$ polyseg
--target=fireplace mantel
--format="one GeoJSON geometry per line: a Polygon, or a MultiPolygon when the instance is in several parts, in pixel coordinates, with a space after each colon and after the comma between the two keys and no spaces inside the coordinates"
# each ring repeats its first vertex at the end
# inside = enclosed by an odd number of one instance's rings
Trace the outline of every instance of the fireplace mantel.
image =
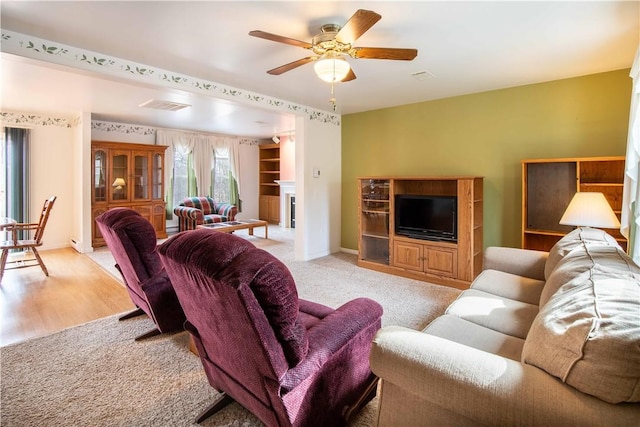
{"type": "Polygon", "coordinates": [[[295,195],[295,181],[281,180],[274,181],[280,186],[280,226],[286,228],[291,228],[291,197],[295,195]]]}

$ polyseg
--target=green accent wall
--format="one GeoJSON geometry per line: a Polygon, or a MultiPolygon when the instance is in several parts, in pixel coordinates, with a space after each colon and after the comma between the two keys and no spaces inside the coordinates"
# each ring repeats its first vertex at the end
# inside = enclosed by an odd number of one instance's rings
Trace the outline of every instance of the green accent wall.
{"type": "Polygon", "coordinates": [[[455,97],[342,116],[342,247],[352,249],[358,248],[357,231],[357,176],[430,176],[475,175],[484,177],[484,246],[500,246],[519,247],[521,242],[521,161],[525,159],[625,155],[632,83],[628,69],[455,97]]]}

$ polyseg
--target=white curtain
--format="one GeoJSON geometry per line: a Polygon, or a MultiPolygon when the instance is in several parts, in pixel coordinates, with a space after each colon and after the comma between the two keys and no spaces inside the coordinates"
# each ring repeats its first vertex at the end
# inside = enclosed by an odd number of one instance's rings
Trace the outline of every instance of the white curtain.
{"type": "MultiPolygon", "coordinates": [[[[156,145],[168,146],[165,152],[165,162],[164,171],[165,193],[168,193],[171,184],[173,179],[174,165],[174,155],[178,146],[186,146],[190,152],[193,148],[192,143],[188,138],[189,134],[175,131],[157,130],[156,133],[156,145]]],[[[167,201],[169,205],[173,201],[167,201]]]]}
{"type": "Polygon", "coordinates": [[[239,147],[240,143],[238,138],[226,138],[225,141],[227,147],[229,151],[230,167],[232,176],[236,181],[238,188],[238,193],[241,194],[241,187],[239,174],[240,166],[240,162],[239,147]]]}
{"type": "Polygon", "coordinates": [[[165,153],[165,187],[167,192],[173,176],[173,164],[176,147],[183,146],[193,153],[195,173],[199,196],[210,196],[211,183],[211,173],[214,163],[214,154],[217,149],[220,154],[229,155],[231,172],[238,185],[238,191],[240,191],[239,168],[239,143],[238,138],[164,130],[156,130],[156,145],[163,145],[168,147],[165,153]]]}
{"type": "Polygon", "coordinates": [[[636,263],[640,265],[640,240],[637,233],[640,228],[640,134],[640,65],[640,47],[639,47],[629,76],[633,79],[632,86],[629,125],[629,130],[626,154],[622,212],[621,217],[621,232],[628,240],[628,253],[636,263]]]}
{"type": "Polygon", "coordinates": [[[191,134],[190,138],[193,154],[196,182],[199,196],[213,196],[210,194],[211,184],[211,171],[213,167],[213,163],[214,159],[213,154],[213,150],[212,137],[206,135],[196,134],[191,134]]]}

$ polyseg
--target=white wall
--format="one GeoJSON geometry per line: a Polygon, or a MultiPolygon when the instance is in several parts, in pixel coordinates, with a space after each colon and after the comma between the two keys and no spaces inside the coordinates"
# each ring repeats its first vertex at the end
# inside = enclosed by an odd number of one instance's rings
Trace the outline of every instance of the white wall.
{"type": "Polygon", "coordinates": [[[259,192],[259,149],[257,144],[251,144],[243,143],[239,145],[240,160],[239,158],[240,166],[240,186],[239,190],[242,203],[242,212],[238,214],[238,218],[243,219],[257,219],[259,214],[258,196],[259,192]]]}
{"type": "Polygon", "coordinates": [[[91,114],[86,112],[81,114],[79,126],[74,127],[73,156],[73,172],[74,176],[73,195],[73,216],[71,220],[72,226],[72,234],[70,238],[71,245],[81,253],[93,251],[91,244],[92,240],[91,193],[90,182],[91,184],[91,157],[90,153],[91,145],[91,114]],[[86,177],[89,177],[89,185],[86,184],[86,177]]]}
{"type": "Polygon", "coordinates": [[[341,222],[341,127],[300,116],[296,120],[295,156],[296,160],[296,260],[307,260],[321,257],[340,250],[341,222]],[[317,178],[313,176],[314,168],[321,172],[317,178]]]}
{"type": "Polygon", "coordinates": [[[48,198],[52,196],[58,196],[51,212],[44,236],[42,250],[69,247],[73,229],[74,211],[74,139],[76,135],[76,129],[54,126],[36,126],[31,129],[30,162],[30,222],[37,222],[44,202],[48,198]]]}
{"type": "Polygon", "coordinates": [[[280,180],[285,181],[295,181],[296,170],[295,167],[295,138],[289,135],[281,137],[280,144],[280,180]]]}

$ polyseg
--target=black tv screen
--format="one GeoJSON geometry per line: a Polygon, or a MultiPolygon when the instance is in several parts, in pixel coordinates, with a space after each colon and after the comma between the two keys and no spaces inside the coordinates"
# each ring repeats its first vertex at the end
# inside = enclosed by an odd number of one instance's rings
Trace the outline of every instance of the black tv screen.
{"type": "Polygon", "coordinates": [[[457,242],[457,197],[453,196],[395,195],[395,234],[415,238],[429,240],[457,242]]]}

